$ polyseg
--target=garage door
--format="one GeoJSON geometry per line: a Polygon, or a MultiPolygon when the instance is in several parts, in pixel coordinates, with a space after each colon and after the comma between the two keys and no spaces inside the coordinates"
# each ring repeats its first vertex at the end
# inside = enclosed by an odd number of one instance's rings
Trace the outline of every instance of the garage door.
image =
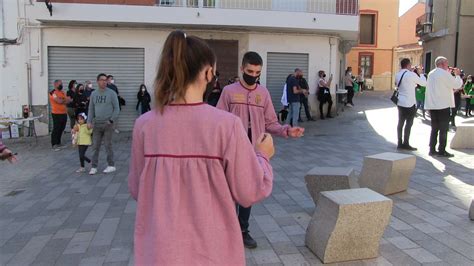
{"type": "Polygon", "coordinates": [[[294,73],[295,68],[299,68],[303,70],[304,74],[307,75],[308,71],[308,54],[292,53],[267,53],[267,82],[266,84],[272,98],[273,104],[277,112],[282,109],[281,99],[283,88],[286,81],[286,78],[289,74],[294,73]]]}
{"type": "Polygon", "coordinates": [[[117,125],[120,130],[129,131],[133,128],[133,124],[137,116],[135,109],[137,101],[136,97],[139,85],[144,82],[144,49],[138,48],[95,48],[73,47],[48,47],[48,70],[49,74],[48,81],[48,90],[52,89],[53,80],[59,79],[63,80],[63,85],[66,89],[69,81],[75,79],[79,83],[83,83],[87,80],[93,81],[93,88],[97,89],[96,78],[99,73],[104,73],[113,75],[120,94],[126,101],[126,106],[122,106],[122,108],[117,125]]]}

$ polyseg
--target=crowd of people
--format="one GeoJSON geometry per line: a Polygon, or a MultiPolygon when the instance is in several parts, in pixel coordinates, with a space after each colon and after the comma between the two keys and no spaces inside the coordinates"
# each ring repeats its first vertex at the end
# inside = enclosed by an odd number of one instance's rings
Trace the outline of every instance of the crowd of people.
{"type": "Polygon", "coordinates": [[[453,157],[453,154],[446,151],[447,139],[450,124],[455,128],[455,118],[459,113],[462,102],[462,98],[465,98],[465,117],[471,116],[471,106],[474,102],[474,94],[471,75],[465,76],[461,69],[449,67],[448,61],[445,57],[439,56],[435,61],[436,68],[426,75],[421,66],[412,67],[410,60],[406,58],[401,60],[401,69],[397,74],[395,80],[398,91],[398,101],[397,103],[399,116],[397,129],[398,143],[397,149],[413,151],[418,149],[411,146],[409,142],[411,129],[418,109],[425,119],[427,110],[431,120],[430,149],[429,155],[433,156],[448,157],[453,157]]]}

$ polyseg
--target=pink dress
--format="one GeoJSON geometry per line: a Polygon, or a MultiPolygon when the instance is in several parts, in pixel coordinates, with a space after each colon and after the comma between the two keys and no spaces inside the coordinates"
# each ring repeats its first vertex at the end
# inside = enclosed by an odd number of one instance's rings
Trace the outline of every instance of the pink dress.
{"type": "Polygon", "coordinates": [[[255,152],[239,119],[235,116],[206,104],[168,105],[163,114],[153,110],[139,117],[134,125],[132,148],[132,155],[129,173],[129,189],[133,198],[137,200],[137,209],[134,238],[135,265],[245,265],[245,258],[241,232],[236,213],[236,202],[244,206],[249,206],[269,196],[272,190],[273,176],[271,165],[263,155],[255,152]]]}
{"type": "Polygon", "coordinates": [[[246,132],[251,128],[252,138],[254,145],[255,142],[261,134],[267,132],[273,135],[288,137],[288,133],[289,125],[284,125],[279,124],[269,92],[265,87],[258,85],[255,89],[250,90],[242,86],[240,82],[236,82],[225,87],[223,91],[216,107],[238,116],[241,120],[246,132]]]}

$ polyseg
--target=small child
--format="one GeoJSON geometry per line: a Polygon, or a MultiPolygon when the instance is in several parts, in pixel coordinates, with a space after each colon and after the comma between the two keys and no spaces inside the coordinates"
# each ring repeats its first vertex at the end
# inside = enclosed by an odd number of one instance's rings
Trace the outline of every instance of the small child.
{"type": "Polygon", "coordinates": [[[84,162],[90,163],[91,161],[85,154],[88,148],[92,143],[92,137],[91,137],[93,129],[89,129],[86,122],[88,116],[84,113],[80,113],[77,117],[77,123],[73,129],[73,135],[77,137],[76,143],[78,147],[80,163],[80,168],[75,172],[80,173],[85,172],[85,167],[84,162]]]}

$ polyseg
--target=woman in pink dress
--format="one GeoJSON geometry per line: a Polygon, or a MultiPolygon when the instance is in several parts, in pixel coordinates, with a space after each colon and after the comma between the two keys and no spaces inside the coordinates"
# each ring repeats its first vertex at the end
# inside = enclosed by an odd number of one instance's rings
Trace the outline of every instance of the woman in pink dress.
{"type": "Polygon", "coordinates": [[[134,237],[135,265],[245,265],[245,257],[240,228],[236,215],[235,204],[249,206],[269,196],[272,190],[273,174],[269,160],[274,154],[273,140],[269,134],[261,134],[255,149],[251,144],[239,118],[227,112],[219,110],[202,102],[207,85],[215,82],[215,55],[206,43],[197,37],[189,36],[178,30],[169,35],[164,45],[155,84],[155,94],[156,108],[137,119],[133,132],[132,155],[129,173],[129,189],[133,198],[137,200],[137,210],[134,237]]]}

